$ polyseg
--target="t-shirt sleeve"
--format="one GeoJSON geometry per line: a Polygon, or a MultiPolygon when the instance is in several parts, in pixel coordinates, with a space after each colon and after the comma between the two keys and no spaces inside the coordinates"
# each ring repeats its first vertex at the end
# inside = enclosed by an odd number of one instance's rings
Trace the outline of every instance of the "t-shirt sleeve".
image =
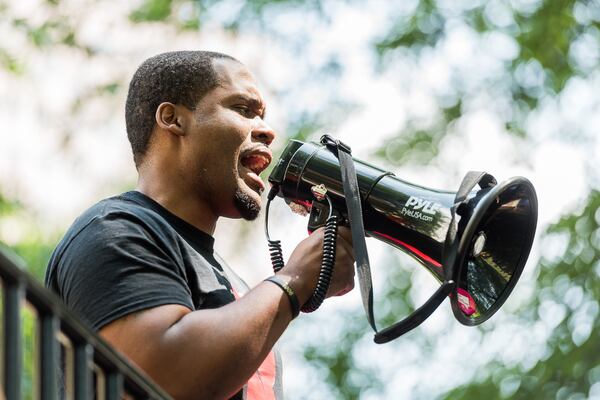
{"type": "Polygon", "coordinates": [[[176,257],[177,247],[169,238],[168,234],[156,230],[134,216],[128,215],[110,214],[92,220],[68,243],[59,258],[56,273],[57,285],[63,299],[68,307],[91,325],[93,329],[98,329],[128,314],[161,305],[178,304],[194,309],[190,291],[186,281],[185,270],[181,260],[176,257]]]}

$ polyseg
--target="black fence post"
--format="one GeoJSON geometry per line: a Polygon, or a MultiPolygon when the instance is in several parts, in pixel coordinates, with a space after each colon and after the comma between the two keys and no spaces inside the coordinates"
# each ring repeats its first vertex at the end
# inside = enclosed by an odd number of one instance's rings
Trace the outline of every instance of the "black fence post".
{"type": "Polygon", "coordinates": [[[7,400],[19,400],[21,397],[21,386],[23,358],[21,315],[20,310],[23,299],[23,288],[18,280],[4,279],[4,308],[3,312],[4,334],[4,372],[5,392],[7,400]]]}
{"type": "Polygon", "coordinates": [[[106,373],[106,400],[121,400],[123,397],[123,377],[120,373],[113,371],[106,373]]]}
{"type": "Polygon", "coordinates": [[[60,357],[58,340],[55,338],[58,331],[58,320],[56,316],[52,314],[42,314],[40,317],[40,362],[41,400],[56,400],[58,395],[57,391],[58,369],[60,357]]]}
{"type": "Polygon", "coordinates": [[[74,353],[74,400],[85,400],[93,398],[92,384],[93,380],[93,373],[91,367],[93,352],[93,347],[87,343],[84,342],[75,344],[74,353]]]}

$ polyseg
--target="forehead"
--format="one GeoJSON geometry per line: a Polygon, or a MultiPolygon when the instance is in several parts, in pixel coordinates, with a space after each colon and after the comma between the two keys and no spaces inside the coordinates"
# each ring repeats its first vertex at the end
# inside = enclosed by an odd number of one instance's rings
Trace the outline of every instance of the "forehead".
{"type": "Polygon", "coordinates": [[[262,97],[253,76],[247,68],[242,64],[236,61],[225,59],[217,59],[212,61],[214,70],[217,75],[219,82],[218,86],[213,90],[223,95],[238,94],[245,94],[256,98],[262,102],[262,97]]]}

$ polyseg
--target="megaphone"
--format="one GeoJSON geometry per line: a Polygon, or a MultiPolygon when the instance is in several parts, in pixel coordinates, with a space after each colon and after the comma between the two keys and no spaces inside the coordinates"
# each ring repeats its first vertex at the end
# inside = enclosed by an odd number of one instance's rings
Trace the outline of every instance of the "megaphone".
{"type": "Polygon", "coordinates": [[[498,184],[491,175],[484,173],[471,173],[466,176],[457,192],[436,190],[407,182],[384,170],[357,159],[351,158],[349,147],[325,134],[320,143],[309,143],[293,140],[287,145],[268,179],[274,189],[272,193],[281,197],[296,210],[303,209],[310,213],[308,225],[310,230],[323,225],[328,215],[335,213],[343,220],[350,220],[363,302],[371,325],[376,332],[375,341],[380,344],[392,340],[417,326],[430,315],[446,297],[450,297],[454,316],[461,323],[468,326],[478,325],[490,318],[505,302],[519,278],[527,260],[534,238],[537,221],[537,199],[534,187],[525,177],[514,177],[498,184]],[[360,236],[373,237],[399,249],[413,257],[442,284],[425,304],[402,321],[377,332],[372,307],[373,301],[366,245],[360,262],[360,236]],[[315,187],[320,187],[327,195],[327,202],[315,197],[315,187]],[[350,189],[354,178],[355,192],[350,189]]]}

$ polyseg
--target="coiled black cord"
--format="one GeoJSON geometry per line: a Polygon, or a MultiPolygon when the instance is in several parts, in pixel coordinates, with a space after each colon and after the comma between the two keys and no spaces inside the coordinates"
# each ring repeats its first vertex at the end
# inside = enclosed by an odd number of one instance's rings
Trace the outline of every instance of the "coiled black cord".
{"type": "Polygon", "coordinates": [[[279,185],[273,185],[268,194],[267,199],[268,199],[266,207],[265,216],[265,233],[267,240],[269,249],[270,257],[274,271],[277,272],[283,268],[285,264],[283,258],[281,240],[271,240],[269,234],[268,229],[268,225],[270,204],[277,194],[279,190],[279,185]]]}
{"type": "Polygon", "coordinates": [[[268,240],[268,244],[270,257],[273,267],[274,272],[277,272],[282,269],[285,264],[283,258],[281,242],[280,240],[268,240]]]}
{"type": "MultiPolygon", "coordinates": [[[[336,239],[338,228],[338,221],[337,216],[333,215],[333,207],[330,198],[326,196],[329,206],[330,211],[325,226],[323,246],[323,255],[321,267],[316,287],[312,295],[306,303],[301,307],[301,311],[307,313],[312,312],[318,309],[325,299],[329,288],[334,267],[336,252],[336,239]]],[[[278,186],[274,185],[271,189],[267,197],[267,202],[265,214],[265,232],[268,244],[270,256],[274,271],[277,272],[285,266],[284,262],[280,240],[271,240],[269,235],[268,228],[269,210],[271,201],[275,198],[279,190],[278,186]]]]}
{"type": "Polygon", "coordinates": [[[334,267],[336,251],[336,239],[338,227],[337,215],[330,215],[326,222],[324,234],[323,255],[321,267],[316,287],[312,295],[306,303],[301,307],[301,311],[307,313],[312,312],[318,309],[325,299],[329,288],[334,267]]]}

